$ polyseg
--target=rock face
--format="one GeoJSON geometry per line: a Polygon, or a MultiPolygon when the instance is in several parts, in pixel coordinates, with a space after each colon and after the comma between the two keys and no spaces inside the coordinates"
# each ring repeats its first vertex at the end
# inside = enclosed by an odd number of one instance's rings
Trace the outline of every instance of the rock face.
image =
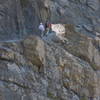
{"type": "Polygon", "coordinates": [[[0,40],[9,39],[21,38],[24,36],[31,34],[35,34],[35,33],[39,34],[38,32],[38,28],[39,22],[43,21],[44,23],[46,20],[50,20],[53,23],[63,23],[72,24],[77,27],[79,32],[80,31],[87,34],[95,34],[96,32],[100,33],[100,0],[1,0],[0,3],[0,40]]]}
{"type": "Polygon", "coordinates": [[[100,100],[100,36],[100,0],[0,0],[0,40],[13,40],[15,41],[4,41],[0,42],[0,100],[100,100]],[[44,22],[48,20],[54,23],[52,27],[53,31],[52,33],[42,39],[37,36],[29,34],[35,34],[39,35],[38,26],[41,21],[44,22]],[[27,35],[31,35],[28,38],[27,35]],[[20,40],[14,40],[19,38],[20,40]]]}
{"type": "Polygon", "coordinates": [[[37,26],[39,23],[40,18],[38,6],[37,4],[39,0],[36,0],[36,2],[33,0],[1,0],[0,3],[0,40],[12,39],[21,38],[22,38],[22,37],[27,35],[26,33],[28,33],[28,35],[34,33],[35,32],[37,32],[38,34],[37,29],[38,26],[37,26]]]}
{"type": "Polygon", "coordinates": [[[67,38],[70,42],[66,45],[63,46],[67,49],[65,50],[67,50],[72,54],[79,57],[84,60],[90,62],[91,65],[95,70],[100,68],[100,38],[98,37],[92,38],[88,37],[85,35],[75,31],[74,26],[72,25],[67,25],[65,26],[66,28],[66,36],[67,38]]]}
{"type": "MultiPolygon", "coordinates": [[[[43,40],[36,36],[30,36],[24,40],[12,42],[11,41],[5,42],[1,42],[0,45],[0,100],[99,100],[100,98],[100,73],[99,69],[94,70],[90,62],[79,57],[72,52],[68,52],[71,48],[71,46],[69,50],[69,44],[66,51],[66,47],[63,47],[59,44],[64,42],[61,41],[63,40],[58,40],[61,42],[56,42],[52,40],[48,42],[47,38],[43,40]]],[[[67,45],[67,43],[70,43],[69,39],[71,35],[70,33],[69,36],[66,43],[66,40],[63,44],[67,45]]],[[[93,45],[91,41],[87,39],[92,46],[90,47],[96,49],[93,45]]],[[[87,54],[89,47],[83,52],[85,53],[86,52],[87,54]]],[[[84,39],[84,36],[79,36],[83,39],[84,39]]],[[[79,55],[82,51],[80,50],[79,55]]],[[[79,48],[83,50],[85,49],[79,48]]],[[[87,55],[86,57],[89,59],[87,55]]],[[[79,49],[78,47],[77,50],[79,49]]]]}

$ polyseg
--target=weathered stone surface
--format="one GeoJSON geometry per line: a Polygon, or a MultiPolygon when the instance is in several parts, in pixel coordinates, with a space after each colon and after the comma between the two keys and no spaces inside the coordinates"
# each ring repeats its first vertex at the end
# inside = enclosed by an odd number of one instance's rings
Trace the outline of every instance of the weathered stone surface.
{"type": "Polygon", "coordinates": [[[66,37],[69,41],[70,42],[66,44],[68,45],[64,44],[64,48],[74,55],[90,63],[92,67],[96,70],[100,70],[100,39],[99,37],[97,38],[98,37],[94,38],[88,37],[85,35],[75,31],[74,26],[72,25],[68,25],[64,26],[66,27],[66,37]]]}
{"type": "Polygon", "coordinates": [[[68,23],[72,24],[76,26],[84,26],[85,24],[85,28],[83,27],[81,27],[81,31],[83,31],[83,33],[90,34],[97,32],[100,32],[100,12],[99,14],[100,8],[100,0],[16,0],[1,0],[0,5],[0,40],[13,39],[18,39],[30,34],[38,34],[39,36],[38,27],[39,23],[42,21],[43,23],[47,20],[51,21],[53,23],[68,23]]]}
{"type": "Polygon", "coordinates": [[[0,40],[14,40],[14,41],[0,42],[0,100],[100,100],[100,36],[99,38],[100,30],[100,0],[0,0],[0,40]],[[42,39],[36,36],[30,36],[22,41],[21,39],[26,36],[32,34],[39,35],[38,26],[41,21],[44,23],[47,20],[57,24],[53,24],[52,28],[54,32],[50,34],[42,39]],[[18,41],[14,39],[17,39],[21,41],[18,41]],[[63,25],[66,24],[68,25],[63,25]]]}
{"type": "Polygon", "coordinates": [[[83,99],[89,100],[93,99],[94,100],[99,100],[100,98],[100,87],[99,89],[100,83],[100,72],[99,70],[95,71],[89,63],[89,62],[83,60],[83,59],[76,57],[71,54],[64,48],[60,45],[60,41],[63,41],[59,39],[59,43],[52,40],[48,42],[48,38],[43,40],[36,36],[29,36],[29,37],[17,42],[4,42],[0,43],[0,94],[0,99],[3,100],[85,100],[83,99]]]}
{"type": "Polygon", "coordinates": [[[99,2],[100,4],[99,0],[87,0],[87,2],[88,6],[94,10],[98,10],[99,8],[99,2]]]}
{"type": "Polygon", "coordinates": [[[22,42],[24,49],[23,47],[24,51],[24,54],[26,58],[30,61],[31,61],[32,64],[38,66],[39,67],[43,67],[41,66],[45,65],[45,52],[44,43],[40,38],[35,36],[36,37],[31,36],[30,37],[22,42]]]}

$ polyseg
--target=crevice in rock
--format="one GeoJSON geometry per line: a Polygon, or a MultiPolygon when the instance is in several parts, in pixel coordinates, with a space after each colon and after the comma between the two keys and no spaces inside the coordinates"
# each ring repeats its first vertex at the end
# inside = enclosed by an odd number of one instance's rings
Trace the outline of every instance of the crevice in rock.
{"type": "Polygon", "coordinates": [[[67,90],[72,92],[80,98],[80,99],[86,97],[89,99],[89,98],[93,99],[94,97],[85,96],[85,95],[82,96],[74,90],[69,88],[65,86],[64,86],[67,90]]]}
{"type": "Polygon", "coordinates": [[[13,81],[2,79],[0,79],[0,81],[8,83],[11,83],[17,85],[19,87],[26,89],[32,89],[30,87],[23,85],[13,81]]]}
{"type": "Polygon", "coordinates": [[[12,63],[15,61],[10,59],[9,59],[1,57],[0,56],[0,61],[2,61],[12,63]]]}

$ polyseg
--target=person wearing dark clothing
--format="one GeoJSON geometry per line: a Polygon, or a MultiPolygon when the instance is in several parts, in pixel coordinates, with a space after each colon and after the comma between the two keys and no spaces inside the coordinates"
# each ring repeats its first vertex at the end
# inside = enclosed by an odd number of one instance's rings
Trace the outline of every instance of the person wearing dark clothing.
{"type": "Polygon", "coordinates": [[[47,35],[52,31],[52,27],[51,23],[47,21],[45,24],[45,28],[46,32],[45,35],[47,35]]]}

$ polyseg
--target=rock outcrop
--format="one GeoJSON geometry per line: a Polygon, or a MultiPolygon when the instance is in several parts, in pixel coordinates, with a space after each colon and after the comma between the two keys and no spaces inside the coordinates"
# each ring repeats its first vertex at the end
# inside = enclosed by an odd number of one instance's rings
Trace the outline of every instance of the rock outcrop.
{"type": "MultiPolygon", "coordinates": [[[[69,50],[69,45],[68,46],[66,51],[66,47],[62,47],[59,43],[63,43],[62,40],[58,40],[61,42],[57,42],[52,40],[48,42],[47,38],[43,40],[36,36],[30,36],[25,39],[20,41],[11,42],[13,41],[4,42],[0,43],[0,100],[99,100],[100,98],[100,74],[99,69],[94,70],[91,64],[91,63],[86,60],[81,58],[80,56],[75,57],[77,56],[72,52],[68,52],[71,48],[71,46],[69,50]]],[[[79,48],[81,49],[79,53],[80,55],[83,49],[79,48]]],[[[84,36],[80,38],[84,39],[84,36]]],[[[70,44],[70,42],[67,38],[67,42],[69,41],[69,42],[70,44]]],[[[78,48],[74,50],[78,51],[78,48]]],[[[88,51],[88,48],[86,48],[86,51],[88,51]]],[[[69,38],[71,34],[70,33],[68,38],[69,38]]],[[[65,44],[67,45],[66,42],[65,40],[65,44]]],[[[88,58],[89,59],[87,55],[86,58],[88,58]]],[[[91,40],[86,39],[89,41],[91,40]]]]}
{"type": "Polygon", "coordinates": [[[0,0],[0,100],[100,100],[100,0],[0,0]],[[53,32],[42,38],[42,39],[36,35],[40,35],[38,31],[38,26],[41,21],[44,23],[47,20],[54,24],[52,26],[53,32]],[[35,35],[29,35],[31,34],[37,34],[35,35]]]}
{"type": "Polygon", "coordinates": [[[66,28],[66,36],[69,41],[71,41],[66,45],[64,46],[66,49],[67,50],[72,54],[78,57],[79,57],[84,60],[88,62],[90,62],[91,65],[95,70],[98,69],[100,70],[100,38],[98,37],[93,38],[89,37],[88,36],[75,31],[74,26],[72,25],[67,25],[65,26],[66,28]]]}
{"type": "Polygon", "coordinates": [[[73,24],[77,29],[79,31],[86,34],[91,35],[95,34],[98,32],[100,35],[100,12],[99,14],[100,8],[100,0],[1,0],[0,3],[0,40],[13,39],[18,39],[30,34],[34,34],[37,33],[38,35],[38,28],[39,22],[43,21],[44,22],[47,20],[52,21],[50,22],[54,23],[73,24]]]}

